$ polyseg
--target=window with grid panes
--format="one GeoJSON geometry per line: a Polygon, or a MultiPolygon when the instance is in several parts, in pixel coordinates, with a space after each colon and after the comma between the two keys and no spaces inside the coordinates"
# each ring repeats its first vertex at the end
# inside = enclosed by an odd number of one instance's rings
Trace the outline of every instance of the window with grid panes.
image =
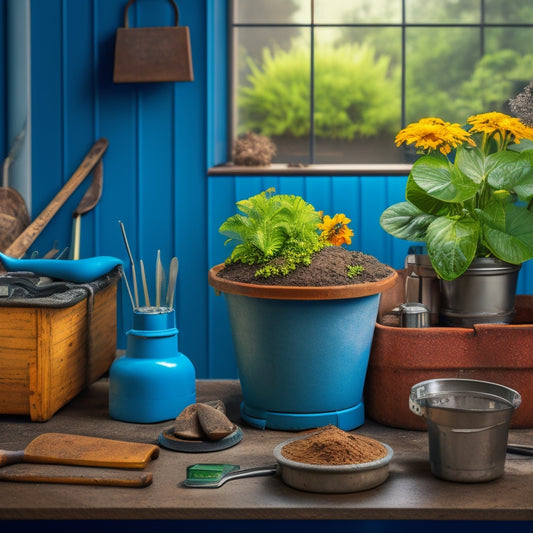
{"type": "Polygon", "coordinates": [[[251,131],[267,136],[276,144],[277,153],[272,162],[295,164],[403,164],[411,162],[413,154],[394,145],[394,137],[400,128],[425,116],[438,116],[448,121],[463,123],[470,114],[492,111],[509,112],[508,104],[533,78],[533,2],[529,0],[358,0],[232,0],[229,4],[231,67],[230,129],[232,142],[238,135],[251,131]]]}

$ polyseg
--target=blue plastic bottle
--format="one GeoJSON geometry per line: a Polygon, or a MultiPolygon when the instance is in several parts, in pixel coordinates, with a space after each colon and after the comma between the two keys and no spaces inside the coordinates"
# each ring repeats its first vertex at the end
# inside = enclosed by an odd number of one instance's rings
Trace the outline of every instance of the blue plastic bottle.
{"type": "Polygon", "coordinates": [[[190,360],[183,354],[178,351],[177,330],[175,326],[175,310],[164,307],[146,307],[135,310],[133,328],[127,332],[127,349],[125,355],[115,360],[111,366],[109,374],[109,413],[112,418],[128,422],[145,423],[159,422],[176,418],[184,408],[196,401],[195,369],[190,360]]]}

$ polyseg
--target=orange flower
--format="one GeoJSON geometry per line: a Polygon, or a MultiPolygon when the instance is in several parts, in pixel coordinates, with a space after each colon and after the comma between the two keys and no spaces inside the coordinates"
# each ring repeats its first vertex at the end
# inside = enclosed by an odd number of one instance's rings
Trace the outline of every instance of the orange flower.
{"type": "Polygon", "coordinates": [[[353,235],[353,231],[347,225],[352,221],[343,214],[337,214],[332,218],[328,215],[323,216],[322,223],[318,223],[318,229],[322,230],[321,239],[333,245],[351,244],[351,238],[353,235]]]}

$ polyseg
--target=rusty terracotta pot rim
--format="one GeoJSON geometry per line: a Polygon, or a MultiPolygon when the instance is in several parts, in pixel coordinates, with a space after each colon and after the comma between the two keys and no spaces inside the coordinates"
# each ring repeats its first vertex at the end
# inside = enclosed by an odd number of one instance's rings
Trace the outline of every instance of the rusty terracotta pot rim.
{"type": "Polygon", "coordinates": [[[393,286],[398,277],[398,273],[390,267],[390,275],[378,281],[358,284],[316,287],[306,286],[286,286],[253,284],[233,281],[218,277],[218,272],[226,266],[222,263],[212,267],[208,273],[208,282],[215,290],[226,293],[266,299],[307,300],[325,300],[358,298],[381,293],[393,286]]]}

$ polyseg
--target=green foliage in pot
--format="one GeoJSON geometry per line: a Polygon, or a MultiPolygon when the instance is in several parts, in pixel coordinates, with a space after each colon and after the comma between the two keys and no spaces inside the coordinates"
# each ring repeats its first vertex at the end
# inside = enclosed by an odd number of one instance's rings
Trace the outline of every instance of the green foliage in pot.
{"type": "Polygon", "coordinates": [[[298,265],[310,265],[312,255],[328,245],[350,244],[353,231],[347,226],[350,220],[342,214],[337,214],[332,218],[319,212],[301,197],[293,195],[275,194],[275,190],[271,188],[261,193],[236,203],[241,212],[230,217],[220,226],[219,231],[228,238],[224,244],[237,244],[225,263],[240,262],[253,265],[261,265],[255,276],[266,277],[273,275],[284,275],[296,269],[298,265]]]}
{"type": "Polygon", "coordinates": [[[406,201],[391,206],[382,213],[380,223],[383,229],[393,236],[406,240],[425,242],[431,262],[438,275],[445,280],[452,280],[464,273],[475,257],[495,257],[508,263],[519,264],[533,258],[533,214],[531,210],[533,195],[533,149],[517,150],[515,145],[522,139],[533,139],[533,129],[516,118],[501,113],[494,112],[470,116],[465,127],[445,122],[438,118],[426,118],[409,125],[397,134],[396,145],[413,143],[423,154],[414,164],[407,181],[405,197],[406,201]]]}

